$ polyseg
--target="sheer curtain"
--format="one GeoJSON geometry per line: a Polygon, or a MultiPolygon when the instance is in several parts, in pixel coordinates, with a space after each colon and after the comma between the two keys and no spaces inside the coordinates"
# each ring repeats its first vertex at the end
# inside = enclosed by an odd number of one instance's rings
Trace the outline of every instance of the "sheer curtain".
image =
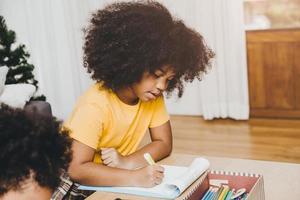
{"type": "MultiPolygon", "coordinates": [[[[206,18],[211,20],[211,25],[206,34],[211,36],[209,41],[216,53],[216,58],[211,72],[200,85],[202,109],[204,119],[223,118],[229,117],[235,119],[249,119],[248,86],[246,56],[246,50],[245,35],[243,17],[243,0],[214,0],[210,1],[211,13],[206,18]]],[[[199,1],[199,7],[203,7],[204,3],[207,7],[207,2],[199,1]]],[[[204,20],[204,16],[199,20],[201,25],[204,20]]]]}
{"type": "Polygon", "coordinates": [[[175,114],[197,114],[202,115],[205,119],[222,118],[245,119],[249,119],[248,84],[247,75],[246,52],[245,35],[243,17],[243,0],[213,0],[181,1],[161,0],[174,14],[181,18],[190,26],[202,34],[209,46],[213,49],[216,54],[212,68],[207,75],[203,76],[203,82],[195,81],[191,84],[187,84],[186,92],[181,100],[177,101],[175,97],[167,101],[168,109],[175,114]]]}
{"type": "MultiPolygon", "coordinates": [[[[39,81],[40,92],[45,94],[53,109],[53,114],[64,120],[70,113],[77,98],[92,83],[82,65],[82,47],[83,39],[82,29],[88,21],[91,12],[115,0],[84,0],[78,1],[64,0],[0,0],[0,13],[5,17],[8,27],[17,32],[17,42],[24,43],[31,55],[31,61],[36,67],[35,71],[36,77],[39,81]]],[[[249,110],[248,100],[247,77],[245,46],[245,38],[243,28],[242,0],[184,0],[159,0],[169,8],[172,13],[183,19],[189,25],[201,33],[205,38],[216,54],[212,69],[202,82],[196,81],[188,86],[182,101],[173,104],[168,101],[168,106],[171,113],[177,113],[180,108],[180,114],[199,113],[206,119],[230,117],[236,119],[247,119],[249,110]],[[190,102],[198,105],[191,106],[190,102]]]]}

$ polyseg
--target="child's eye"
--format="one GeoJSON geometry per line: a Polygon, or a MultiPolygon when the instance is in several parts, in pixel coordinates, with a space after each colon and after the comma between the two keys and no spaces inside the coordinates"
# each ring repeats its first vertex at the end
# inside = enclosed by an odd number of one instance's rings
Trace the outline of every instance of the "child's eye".
{"type": "Polygon", "coordinates": [[[161,77],[163,75],[155,73],[154,72],[154,76],[157,78],[161,77]]]}
{"type": "Polygon", "coordinates": [[[173,77],[171,78],[169,78],[168,81],[169,82],[173,80],[175,78],[173,77]]]}

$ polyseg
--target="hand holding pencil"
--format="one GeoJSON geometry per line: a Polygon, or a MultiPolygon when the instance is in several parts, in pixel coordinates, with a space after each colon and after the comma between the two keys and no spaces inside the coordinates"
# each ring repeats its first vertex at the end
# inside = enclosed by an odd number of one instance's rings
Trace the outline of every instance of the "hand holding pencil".
{"type": "Polygon", "coordinates": [[[149,153],[145,153],[147,154],[144,154],[144,158],[145,158],[149,165],[145,167],[135,170],[135,174],[134,180],[137,181],[133,184],[140,187],[153,187],[161,183],[164,177],[164,169],[162,166],[156,165],[154,161],[149,153]]]}

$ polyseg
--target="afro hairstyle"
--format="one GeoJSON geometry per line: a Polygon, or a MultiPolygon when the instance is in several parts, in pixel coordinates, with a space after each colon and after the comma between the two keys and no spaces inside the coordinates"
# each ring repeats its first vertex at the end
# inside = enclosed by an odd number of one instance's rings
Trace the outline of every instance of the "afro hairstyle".
{"type": "Polygon", "coordinates": [[[14,109],[4,104],[0,104],[0,197],[9,191],[16,191],[22,189],[22,184],[32,178],[39,186],[48,188],[53,191],[58,186],[62,172],[68,168],[69,163],[71,160],[71,140],[68,135],[68,131],[61,131],[60,122],[53,117],[48,117],[34,113],[28,113],[21,109],[14,109]]]}
{"type": "Polygon", "coordinates": [[[136,1],[134,2],[122,2],[110,4],[103,9],[96,11],[92,16],[89,24],[85,29],[85,42],[83,47],[84,55],[84,65],[95,81],[102,83],[105,88],[115,91],[121,88],[129,86],[140,81],[144,72],[148,72],[152,73],[166,65],[171,66],[176,74],[175,78],[170,82],[165,92],[169,93],[176,89],[178,90],[178,96],[181,97],[184,89],[183,82],[191,82],[196,78],[201,79],[203,74],[207,72],[211,65],[211,60],[214,56],[214,52],[206,45],[202,36],[192,29],[187,27],[181,20],[174,19],[166,8],[158,2],[152,1],[136,1]]]}

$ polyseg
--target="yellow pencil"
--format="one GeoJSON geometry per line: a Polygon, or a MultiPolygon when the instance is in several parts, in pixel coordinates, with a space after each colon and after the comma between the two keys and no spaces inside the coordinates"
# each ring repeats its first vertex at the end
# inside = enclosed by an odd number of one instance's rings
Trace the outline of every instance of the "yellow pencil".
{"type": "Polygon", "coordinates": [[[218,199],[219,200],[224,200],[224,199],[226,196],[229,190],[229,188],[224,186],[224,188],[218,199]]]}
{"type": "Polygon", "coordinates": [[[149,165],[154,165],[155,163],[155,162],[149,153],[145,153],[144,156],[145,160],[147,161],[149,165]]]}

